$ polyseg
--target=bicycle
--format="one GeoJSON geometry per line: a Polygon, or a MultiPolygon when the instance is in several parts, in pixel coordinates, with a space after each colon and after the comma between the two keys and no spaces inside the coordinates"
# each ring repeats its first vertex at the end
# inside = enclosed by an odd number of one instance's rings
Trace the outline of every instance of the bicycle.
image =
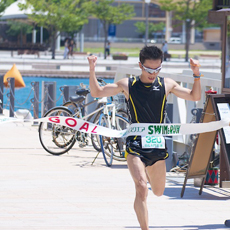
{"type": "MultiPolygon", "coordinates": [[[[113,159],[120,161],[124,161],[126,160],[124,156],[125,150],[125,145],[126,143],[125,138],[113,138],[105,136],[99,135],[101,147],[101,149],[105,161],[108,166],[111,166],[112,164],[113,159]]],[[[104,107],[99,119],[99,125],[112,129],[121,130],[127,129],[129,125],[129,121],[125,118],[118,114],[116,114],[115,108],[115,104],[111,104],[104,107]],[[110,110],[112,112],[109,112],[109,108],[110,110]]]]}
{"type": "MultiPolygon", "coordinates": [[[[83,147],[88,145],[88,134],[84,133],[62,126],[56,124],[46,123],[40,123],[39,128],[39,139],[44,149],[48,152],[54,155],[59,155],[63,154],[67,152],[72,148],[76,141],[80,142],[79,147],[83,147]]],[[[89,122],[95,115],[94,122],[95,124],[99,124],[99,120],[102,110],[107,117],[111,117],[111,111],[107,108],[112,107],[111,103],[107,103],[107,98],[98,99],[93,101],[86,104],[84,103],[85,97],[90,91],[86,89],[82,89],[77,91],[78,97],[71,97],[69,102],[67,102],[62,106],[55,107],[49,110],[43,117],[52,116],[69,116],[83,119],[89,122]],[[85,107],[95,102],[99,102],[96,110],[89,114],[84,116],[82,112],[85,107]]],[[[110,157],[112,156],[115,160],[125,161],[123,152],[124,147],[115,147],[120,151],[115,151],[115,154],[109,154],[112,152],[108,150],[108,142],[104,142],[107,146],[104,146],[103,153],[110,157]]],[[[93,146],[98,152],[102,151],[101,148],[100,137],[92,134],[91,137],[91,141],[93,146]]],[[[117,127],[120,122],[116,121],[118,122],[113,122],[113,127],[120,129],[122,126],[117,127]]],[[[127,112],[120,110],[115,112],[127,116],[127,112]]],[[[115,139],[113,145],[121,145],[122,142],[115,139]]],[[[126,123],[127,124],[122,127],[126,128],[129,123],[127,119],[124,118],[126,123]]],[[[114,108],[116,106],[113,104],[114,108]]]]}
{"type": "MultiPolygon", "coordinates": [[[[120,108],[120,102],[121,100],[118,96],[118,101],[114,100],[114,97],[102,98],[100,99],[98,98],[86,104],[84,103],[85,101],[85,97],[91,92],[83,87],[86,87],[82,84],[79,85],[83,88],[79,90],[75,93],[79,96],[73,96],[69,98],[71,99],[62,105],[69,108],[73,114],[75,114],[75,117],[83,119],[88,121],[92,121],[93,123],[98,124],[99,122],[100,110],[99,110],[103,105],[103,103],[109,103],[109,104],[115,101],[116,107],[116,113],[120,115],[128,120],[128,115],[126,111],[122,108],[120,108]],[[87,115],[85,113],[85,108],[94,103],[97,102],[98,104],[95,110],[95,113],[91,113],[87,115]]],[[[101,151],[100,143],[99,139],[97,135],[91,134],[91,141],[93,146],[96,151],[101,151]]],[[[87,140],[84,133],[80,133],[82,134],[80,135],[77,141],[81,143],[79,146],[82,147],[88,145],[87,140]]],[[[99,78],[97,80],[101,86],[103,86],[107,84],[103,79],[99,78]]],[[[118,160],[124,161],[124,159],[115,155],[114,157],[117,161],[118,160]]]]}

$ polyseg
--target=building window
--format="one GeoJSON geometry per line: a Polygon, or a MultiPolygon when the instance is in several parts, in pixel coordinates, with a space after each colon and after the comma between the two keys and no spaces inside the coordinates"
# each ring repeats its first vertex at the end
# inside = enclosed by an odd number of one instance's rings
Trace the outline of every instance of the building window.
{"type": "Polygon", "coordinates": [[[155,3],[150,3],[149,6],[149,17],[154,17],[159,18],[166,17],[166,15],[165,11],[161,10],[159,5],[153,4],[155,3]]]}

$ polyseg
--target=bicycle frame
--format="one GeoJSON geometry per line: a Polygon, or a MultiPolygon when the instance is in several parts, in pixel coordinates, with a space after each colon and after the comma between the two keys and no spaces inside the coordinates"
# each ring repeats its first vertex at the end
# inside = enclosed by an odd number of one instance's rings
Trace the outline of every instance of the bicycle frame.
{"type": "MultiPolygon", "coordinates": [[[[96,114],[102,110],[104,109],[104,111],[103,112],[108,115],[109,115],[109,113],[108,108],[112,106],[109,105],[113,105],[114,109],[114,113],[112,114],[115,114],[115,104],[111,103],[109,103],[108,104],[107,99],[108,98],[104,97],[103,98],[89,102],[89,103],[83,105],[79,105],[75,104],[79,107],[83,107],[84,108],[91,104],[96,103],[94,102],[99,102],[99,103],[104,105],[94,111],[84,116],[83,116],[81,108],[77,113],[73,114],[73,116],[77,116],[78,112],[79,113],[79,117],[84,120],[88,120],[89,116],[90,118],[95,114],[96,114]]],[[[115,119],[113,123],[114,125],[115,123],[115,119]]]]}
{"type": "Polygon", "coordinates": [[[108,121],[109,128],[115,127],[115,112],[116,112],[115,108],[115,104],[111,103],[112,104],[105,105],[103,111],[104,114],[108,116],[109,116],[109,112],[112,111],[112,115],[111,118],[112,116],[112,120],[111,122],[109,118],[108,121]],[[111,108],[111,110],[108,109],[111,108]]]}
{"type": "MultiPolygon", "coordinates": [[[[100,113],[100,111],[109,117],[110,116],[112,112],[112,120],[111,122],[109,118],[108,121],[108,125],[110,129],[112,126],[115,127],[115,113],[116,109],[115,107],[115,103],[108,103],[107,97],[105,97],[95,100],[92,101],[86,104],[75,104],[76,107],[77,105],[78,110],[73,115],[73,117],[75,117],[88,121],[96,114],[100,113]],[[96,103],[94,102],[98,102],[100,104],[98,105],[103,104],[101,107],[90,113],[84,116],[83,117],[82,108],[84,108],[91,104],[96,103]]],[[[81,132],[80,133],[81,140],[77,140],[82,143],[81,144],[83,147],[87,141],[85,138],[89,135],[81,132]]],[[[76,132],[76,138],[79,137],[79,132],[76,132]]]]}

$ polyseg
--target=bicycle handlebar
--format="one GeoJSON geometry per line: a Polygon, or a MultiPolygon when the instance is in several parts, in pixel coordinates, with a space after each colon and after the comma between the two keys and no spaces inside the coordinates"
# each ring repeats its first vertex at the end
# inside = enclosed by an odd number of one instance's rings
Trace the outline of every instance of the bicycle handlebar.
{"type": "Polygon", "coordinates": [[[101,78],[97,78],[97,81],[102,84],[104,85],[108,84],[101,78]]]}

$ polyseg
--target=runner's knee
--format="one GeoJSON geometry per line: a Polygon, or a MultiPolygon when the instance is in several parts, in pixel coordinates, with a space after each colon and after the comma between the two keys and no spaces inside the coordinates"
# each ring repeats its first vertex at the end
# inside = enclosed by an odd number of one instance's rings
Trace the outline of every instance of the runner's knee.
{"type": "Polygon", "coordinates": [[[141,179],[139,180],[135,183],[136,191],[137,196],[143,200],[145,200],[147,198],[148,192],[147,182],[144,180],[141,179]]]}
{"type": "Polygon", "coordinates": [[[157,188],[153,189],[152,187],[152,190],[154,194],[155,195],[159,197],[163,195],[164,191],[164,188],[157,188]]]}

